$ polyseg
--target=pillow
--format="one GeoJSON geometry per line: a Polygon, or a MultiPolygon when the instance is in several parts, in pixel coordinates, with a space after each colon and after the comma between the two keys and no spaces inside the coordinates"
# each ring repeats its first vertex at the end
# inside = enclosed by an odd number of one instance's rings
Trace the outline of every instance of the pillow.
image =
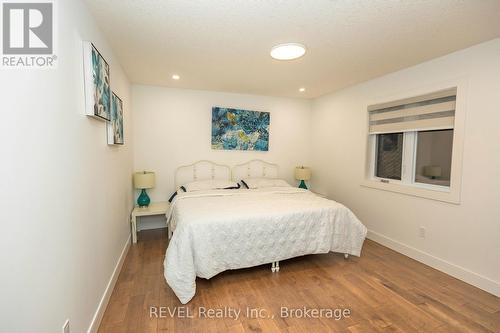
{"type": "Polygon", "coordinates": [[[252,189],[270,187],[290,187],[292,186],[285,181],[281,179],[261,178],[246,178],[241,180],[242,184],[244,184],[247,188],[252,189]]]}
{"type": "Polygon", "coordinates": [[[186,192],[186,188],[185,190],[184,186],[181,186],[178,190],[173,193],[169,199],[168,202],[171,203],[178,193],[186,192]]]}
{"type": "Polygon", "coordinates": [[[237,189],[241,187],[237,182],[224,180],[204,180],[202,181],[196,181],[188,183],[183,186],[186,192],[200,191],[204,190],[227,189],[237,189]]]}

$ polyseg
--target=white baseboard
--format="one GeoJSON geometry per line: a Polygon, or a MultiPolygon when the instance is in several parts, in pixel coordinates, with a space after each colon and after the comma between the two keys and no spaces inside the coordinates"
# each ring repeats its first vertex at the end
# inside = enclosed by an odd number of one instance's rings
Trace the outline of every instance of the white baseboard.
{"type": "Polygon", "coordinates": [[[488,292],[496,296],[500,297],[500,282],[496,281],[444,260],[395,240],[373,231],[369,230],[367,237],[368,238],[389,248],[427,265],[450,275],[488,292]]]}
{"type": "Polygon", "coordinates": [[[131,237],[130,234],[124,246],[120,256],[112,274],[97,308],[87,333],[93,333],[97,332],[110,298],[114,288],[122,267],[130,246],[131,242],[131,237]]]}

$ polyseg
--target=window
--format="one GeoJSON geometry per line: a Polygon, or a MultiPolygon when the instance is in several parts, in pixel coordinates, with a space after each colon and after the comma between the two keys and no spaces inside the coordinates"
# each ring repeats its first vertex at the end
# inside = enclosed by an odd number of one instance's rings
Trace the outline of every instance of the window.
{"type": "Polygon", "coordinates": [[[369,107],[370,135],[370,173],[369,178],[383,182],[442,191],[450,190],[451,182],[452,160],[456,95],[456,88],[427,95],[369,107]]]}
{"type": "Polygon", "coordinates": [[[417,132],[417,144],[415,166],[415,182],[419,183],[444,186],[450,186],[452,156],[453,140],[453,129],[447,130],[425,131],[417,132]]]}
{"type": "Polygon", "coordinates": [[[376,176],[381,178],[401,180],[402,170],[403,137],[403,133],[392,133],[390,134],[381,134],[377,136],[377,146],[376,169],[376,176]]]}

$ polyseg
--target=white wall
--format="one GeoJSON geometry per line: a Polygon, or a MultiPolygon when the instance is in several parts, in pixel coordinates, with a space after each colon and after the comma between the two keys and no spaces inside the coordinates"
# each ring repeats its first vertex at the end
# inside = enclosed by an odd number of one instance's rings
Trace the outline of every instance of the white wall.
{"type": "Polygon", "coordinates": [[[280,175],[294,185],[296,182],[293,177],[294,167],[298,165],[310,165],[310,102],[305,100],[192,90],[172,89],[152,86],[134,85],[132,89],[134,117],[134,166],[136,170],[151,170],[156,172],[157,181],[156,188],[149,191],[152,200],[167,200],[174,190],[174,172],[177,167],[203,159],[207,159],[232,166],[253,159],[262,159],[280,165],[280,175]],[[211,150],[211,110],[213,106],[221,106],[271,112],[269,152],[232,151],[211,150]]]}
{"type": "Polygon", "coordinates": [[[328,193],[333,198],[349,206],[370,229],[370,237],[402,252],[500,296],[500,267],[498,259],[500,252],[500,176],[500,156],[499,152],[500,134],[498,127],[500,123],[500,38],[492,41],[427,62],[317,99],[313,105],[312,134],[312,165],[315,171],[313,185],[328,193]],[[359,186],[364,179],[367,141],[367,106],[374,101],[391,100],[393,96],[408,93],[408,97],[415,96],[414,92],[456,80],[467,81],[466,95],[467,102],[462,180],[461,205],[456,205],[359,186]],[[423,225],[427,231],[426,239],[418,238],[418,228],[423,225]]]}
{"type": "Polygon", "coordinates": [[[110,278],[129,236],[129,214],[133,200],[131,179],[132,165],[132,133],[130,107],[130,84],[83,3],[78,0],[57,1],[59,25],[56,31],[59,47],[57,54],[60,61],[56,70],[7,70],[0,73],[1,108],[0,135],[1,139],[0,154],[2,161],[0,168],[2,177],[0,194],[2,237],[0,244],[1,275],[0,330],[4,332],[60,332],[66,318],[70,319],[71,332],[86,332],[89,327],[110,278]],[[105,123],[84,116],[84,102],[82,56],[82,40],[92,40],[111,66],[112,89],[123,99],[125,108],[125,147],[111,147],[106,144],[105,123]]]}

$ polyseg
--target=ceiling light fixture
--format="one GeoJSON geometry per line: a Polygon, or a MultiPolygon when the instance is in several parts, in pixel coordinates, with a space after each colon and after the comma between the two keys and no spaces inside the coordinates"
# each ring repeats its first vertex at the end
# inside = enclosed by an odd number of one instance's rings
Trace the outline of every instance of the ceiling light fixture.
{"type": "Polygon", "coordinates": [[[301,57],[305,54],[306,50],[305,46],[297,43],[289,43],[277,45],[272,48],[270,53],[271,57],[277,60],[291,60],[296,59],[301,57]]]}
{"type": "Polygon", "coordinates": [[[305,92],[306,89],[302,87],[303,88],[299,88],[299,92],[305,92]]]}
{"type": "Polygon", "coordinates": [[[173,74],[172,77],[173,80],[179,80],[180,78],[180,76],[176,74],[173,74]]]}

